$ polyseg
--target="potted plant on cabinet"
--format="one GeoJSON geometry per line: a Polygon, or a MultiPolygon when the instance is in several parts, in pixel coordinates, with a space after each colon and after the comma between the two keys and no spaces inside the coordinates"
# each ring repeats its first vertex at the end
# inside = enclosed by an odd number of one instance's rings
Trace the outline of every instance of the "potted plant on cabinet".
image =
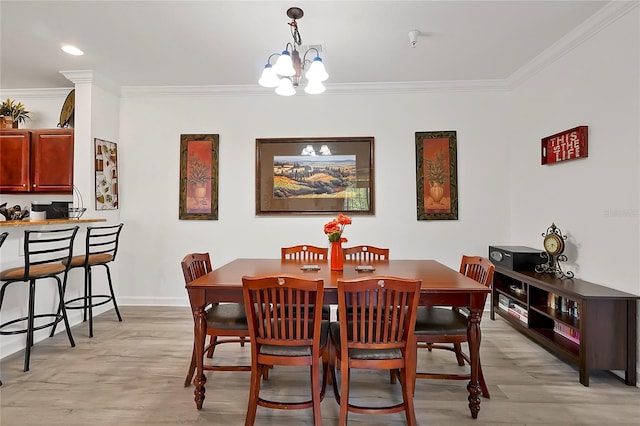
{"type": "Polygon", "coordinates": [[[1,125],[2,128],[18,128],[18,123],[24,123],[28,119],[30,119],[29,114],[30,112],[26,110],[24,106],[21,102],[17,102],[9,98],[7,98],[0,106],[0,116],[2,116],[1,125]]]}

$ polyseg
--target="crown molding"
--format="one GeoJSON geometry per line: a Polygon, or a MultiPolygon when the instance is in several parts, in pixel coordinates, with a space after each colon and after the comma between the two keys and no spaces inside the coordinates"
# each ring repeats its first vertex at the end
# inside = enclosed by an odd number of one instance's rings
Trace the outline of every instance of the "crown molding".
{"type": "Polygon", "coordinates": [[[580,25],[540,54],[531,61],[516,71],[504,81],[509,89],[513,89],[538,73],[613,23],[637,7],[640,3],[637,1],[611,1],[580,25]]]}
{"type": "Polygon", "coordinates": [[[67,88],[50,88],[28,89],[22,89],[0,90],[0,99],[11,98],[15,98],[35,100],[45,100],[58,99],[61,97],[66,97],[70,90],[74,90],[72,86],[67,88]]]}
{"type": "Polygon", "coordinates": [[[70,81],[75,84],[92,84],[100,87],[119,96],[120,94],[120,88],[110,80],[99,73],[92,70],[70,70],[68,71],[60,71],[61,74],[70,81]]]}
{"type": "MultiPolygon", "coordinates": [[[[421,93],[461,91],[504,91],[508,90],[506,83],[500,80],[489,80],[485,81],[452,81],[430,82],[399,82],[377,83],[350,83],[330,84],[326,85],[327,90],[322,95],[369,94],[388,94],[421,93]]],[[[161,97],[168,96],[187,96],[191,97],[200,96],[235,96],[239,95],[254,96],[276,96],[273,90],[253,85],[237,85],[235,86],[122,86],[121,91],[121,97],[128,98],[155,96],[161,97]]],[[[293,96],[310,96],[299,89],[299,93],[293,96]]]]}

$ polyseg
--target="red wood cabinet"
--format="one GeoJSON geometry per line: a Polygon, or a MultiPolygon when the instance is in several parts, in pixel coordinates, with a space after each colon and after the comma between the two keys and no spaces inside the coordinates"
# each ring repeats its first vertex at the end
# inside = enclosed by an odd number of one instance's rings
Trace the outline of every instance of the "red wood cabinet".
{"type": "Polygon", "coordinates": [[[5,193],[29,192],[31,187],[30,174],[30,145],[31,135],[29,131],[21,130],[16,130],[4,129],[0,131],[0,192],[5,193]]]}
{"type": "Polygon", "coordinates": [[[74,129],[38,129],[36,130],[1,130],[0,135],[0,193],[34,192],[47,193],[71,193],[73,189],[74,129]]]}

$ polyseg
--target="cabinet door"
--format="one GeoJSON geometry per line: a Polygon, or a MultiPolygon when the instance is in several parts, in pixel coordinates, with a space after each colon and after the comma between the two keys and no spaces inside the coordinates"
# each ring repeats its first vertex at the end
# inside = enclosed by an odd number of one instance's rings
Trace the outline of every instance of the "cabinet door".
{"type": "Polygon", "coordinates": [[[31,159],[32,177],[32,192],[67,193],[71,193],[73,188],[74,137],[73,129],[50,129],[32,131],[32,155],[31,159]]]}
{"type": "Polygon", "coordinates": [[[0,193],[5,193],[28,192],[30,188],[30,132],[23,130],[3,130],[0,134],[0,193]]]}

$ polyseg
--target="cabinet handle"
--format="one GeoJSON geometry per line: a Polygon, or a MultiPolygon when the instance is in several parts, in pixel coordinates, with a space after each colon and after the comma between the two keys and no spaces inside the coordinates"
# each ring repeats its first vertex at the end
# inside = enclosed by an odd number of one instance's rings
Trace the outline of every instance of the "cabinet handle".
{"type": "Polygon", "coordinates": [[[36,186],[36,184],[33,184],[33,188],[37,187],[36,186]]]}

